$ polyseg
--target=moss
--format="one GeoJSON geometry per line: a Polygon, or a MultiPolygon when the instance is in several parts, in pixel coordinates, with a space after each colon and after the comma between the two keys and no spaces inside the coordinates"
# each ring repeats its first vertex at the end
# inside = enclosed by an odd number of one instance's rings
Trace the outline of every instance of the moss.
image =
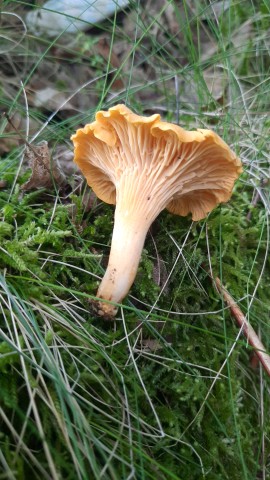
{"type": "MultiPolygon", "coordinates": [[[[45,201],[40,205],[38,192],[21,195],[17,188],[8,204],[8,192],[0,191],[1,223],[0,231],[1,237],[0,263],[11,295],[20,296],[20,311],[26,308],[33,321],[32,326],[25,324],[28,340],[34,347],[37,342],[31,336],[31,327],[47,355],[35,350],[35,361],[48,371],[47,388],[58,416],[57,422],[48,402],[44,402],[42,395],[36,397],[36,403],[47,441],[55,446],[54,457],[61,475],[72,480],[70,452],[59,426],[68,420],[76,425],[77,415],[73,407],[75,399],[80,398],[80,407],[91,428],[93,438],[103,438],[108,449],[119,443],[117,451],[127,463],[112,460],[111,467],[116,478],[128,476],[129,448],[126,433],[119,434],[118,423],[122,423],[122,401],[127,402],[134,430],[132,436],[133,461],[138,473],[142,467],[143,478],[169,478],[183,478],[202,479],[202,464],[206,478],[213,480],[223,479],[255,478],[258,466],[259,445],[262,433],[258,433],[258,399],[252,392],[257,380],[256,374],[248,366],[248,351],[243,340],[237,342],[219,378],[213,383],[215,376],[225,361],[236,337],[238,329],[213,286],[209,272],[218,275],[236,298],[243,298],[246,292],[252,293],[264,264],[266,239],[265,218],[257,207],[253,209],[251,221],[247,219],[250,202],[249,192],[242,193],[240,185],[231,202],[216,209],[205,222],[192,225],[186,245],[185,240],[191,219],[175,217],[164,211],[154,224],[146,242],[138,274],[131,292],[137,300],[126,299],[125,321],[130,337],[130,342],[138,347],[138,352],[134,353],[141,380],[132,362],[126,363],[130,354],[121,324],[115,329],[83,311],[86,322],[82,329],[65,315],[59,324],[56,320],[44,331],[43,316],[29,309],[28,299],[59,315],[57,308],[50,306],[54,292],[66,302],[70,291],[95,294],[98,282],[88,272],[100,275],[108,253],[113,223],[113,207],[99,205],[86,214],[80,195],[74,198],[78,216],[75,224],[68,204],[58,203],[56,207],[45,201]],[[58,375],[50,350],[56,342],[66,346],[61,351],[61,362],[69,379],[76,379],[71,396],[64,394],[66,387],[51,378],[52,369],[58,375]],[[164,438],[157,436],[143,437],[142,422],[151,429],[157,429],[153,406],[166,434],[164,438]],[[148,311],[144,304],[153,305],[157,301],[159,310],[148,311]],[[142,322],[140,341],[136,333],[139,322],[142,322]],[[142,385],[147,387],[148,398],[142,385]]],[[[0,345],[1,400],[20,432],[27,403],[27,389],[19,371],[20,356],[13,346],[3,341],[0,345]]],[[[266,284],[269,280],[269,272],[263,277],[249,316],[255,329],[264,322],[263,337],[267,338],[269,306],[266,284]]],[[[99,471],[97,465],[103,463],[103,448],[98,442],[91,455],[81,456],[81,468],[95,472],[99,471]]],[[[29,448],[42,450],[42,444],[32,417],[25,439],[29,448]]],[[[40,389],[36,370],[27,355],[25,359],[30,387],[40,389]]],[[[31,473],[31,467],[24,465],[18,457],[15,465],[23,479],[31,473]]],[[[9,309],[4,309],[1,318],[3,332],[12,322],[9,309]]],[[[2,425],[10,456],[12,462],[14,450],[10,443],[8,430],[2,425]]],[[[248,306],[246,299],[241,302],[244,312],[248,306]]],[[[46,460],[41,454],[41,463],[46,469],[46,460]]],[[[269,434],[266,424],[263,435],[269,434]]]]}

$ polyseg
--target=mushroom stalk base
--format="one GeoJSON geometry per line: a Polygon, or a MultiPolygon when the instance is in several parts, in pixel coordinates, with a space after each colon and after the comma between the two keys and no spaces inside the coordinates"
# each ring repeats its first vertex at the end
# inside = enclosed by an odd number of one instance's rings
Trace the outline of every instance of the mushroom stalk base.
{"type": "MultiPolygon", "coordinates": [[[[139,263],[147,232],[153,220],[147,221],[146,217],[138,214],[134,217],[134,213],[116,207],[115,214],[115,220],[108,266],[97,293],[97,297],[111,302],[120,303],[124,297],[128,294],[129,290],[135,279],[139,263]]],[[[117,307],[114,305],[105,301],[95,301],[94,308],[97,314],[108,319],[114,316],[117,312],[117,307]]]]}

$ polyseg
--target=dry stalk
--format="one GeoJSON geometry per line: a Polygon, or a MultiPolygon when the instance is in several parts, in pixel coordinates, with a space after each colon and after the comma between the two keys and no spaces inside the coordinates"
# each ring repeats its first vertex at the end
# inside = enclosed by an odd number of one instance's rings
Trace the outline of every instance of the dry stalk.
{"type": "Polygon", "coordinates": [[[219,278],[217,277],[213,280],[218,290],[222,295],[230,309],[231,313],[236,320],[238,324],[242,329],[245,336],[250,346],[254,347],[254,352],[263,366],[268,375],[270,376],[270,356],[266,353],[266,349],[255,331],[246,319],[245,315],[243,313],[234,300],[222,284],[219,278]]]}

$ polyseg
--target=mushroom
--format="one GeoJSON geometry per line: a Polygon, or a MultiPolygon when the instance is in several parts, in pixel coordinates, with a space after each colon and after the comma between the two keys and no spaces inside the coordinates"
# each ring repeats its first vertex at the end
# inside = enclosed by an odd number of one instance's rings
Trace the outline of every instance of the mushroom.
{"type": "Polygon", "coordinates": [[[97,111],[95,121],[78,130],[71,138],[75,148],[74,160],[86,178],[89,185],[100,199],[109,204],[115,204],[115,219],[108,266],[97,293],[98,300],[94,303],[97,314],[109,318],[113,317],[117,311],[115,304],[119,304],[128,293],[136,275],[146,235],[150,226],[161,211],[165,208],[174,214],[185,216],[191,213],[194,221],[202,220],[215,206],[230,199],[235,182],[242,170],[241,161],[223,140],[211,130],[201,129],[194,131],[187,131],[177,125],[161,121],[159,113],[146,117],[135,114],[123,104],[112,107],[107,111],[97,111]]]}

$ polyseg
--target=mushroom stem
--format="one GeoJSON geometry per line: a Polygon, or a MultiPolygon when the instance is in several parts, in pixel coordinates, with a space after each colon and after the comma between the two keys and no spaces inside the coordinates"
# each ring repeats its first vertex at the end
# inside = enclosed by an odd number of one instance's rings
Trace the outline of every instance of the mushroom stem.
{"type": "MultiPolygon", "coordinates": [[[[152,218],[146,222],[139,213],[129,212],[124,210],[117,204],[115,212],[115,219],[111,245],[111,249],[107,269],[97,292],[97,297],[110,302],[120,303],[124,297],[128,294],[129,290],[135,279],[139,263],[147,232],[153,220],[152,218]]],[[[115,315],[118,309],[112,304],[102,301],[98,303],[98,314],[109,318],[115,315]]]]}

